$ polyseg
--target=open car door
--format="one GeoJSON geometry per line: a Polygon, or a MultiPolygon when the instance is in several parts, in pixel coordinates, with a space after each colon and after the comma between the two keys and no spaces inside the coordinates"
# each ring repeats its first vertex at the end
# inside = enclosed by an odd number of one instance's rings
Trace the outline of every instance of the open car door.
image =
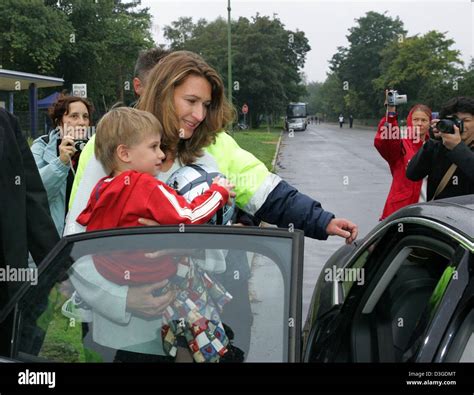
{"type": "Polygon", "coordinates": [[[63,238],[40,266],[36,283],[26,282],[6,301],[0,305],[1,357],[24,362],[172,362],[192,357],[196,360],[227,362],[293,362],[301,360],[301,315],[303,248],[304,232],[247,227],[205,226],[163,226],[157,227],[127,228],[77,234],[63,238]],[[172,289],[173,300],[165,311],[156,311],[155,302],[167,289],[172,289]],[[169,282],[165,289],[156,285],[164,278],[169,282]]]}

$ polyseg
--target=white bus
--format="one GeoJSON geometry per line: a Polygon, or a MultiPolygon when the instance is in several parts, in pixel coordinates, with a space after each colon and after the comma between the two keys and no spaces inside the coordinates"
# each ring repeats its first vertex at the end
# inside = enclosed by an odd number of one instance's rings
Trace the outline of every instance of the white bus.
{"type": "Polygon", "coordinates": [[[287,107],[286,119],[285,124],[286,130],[306,130],[307,124],[307,103],[297,102],[299,103],[289,103],[287,107]]]}

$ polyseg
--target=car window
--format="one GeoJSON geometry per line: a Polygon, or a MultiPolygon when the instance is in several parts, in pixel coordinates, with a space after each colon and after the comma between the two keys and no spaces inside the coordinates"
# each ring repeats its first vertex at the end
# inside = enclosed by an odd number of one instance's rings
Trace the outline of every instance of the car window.
{"type": "Polygon", "coordinates": [[[342,276],[342,286],[344,299],[348,295],[350,291],[354,284],[359,285],[363,285],[365,282],[365,265],[373,255],[374,251],[378,244],[381,238],[379,237],[373,241],[366,247],[351,265],[346,266],[344,273],[344,276],[342,276]]]}
{"type": "Polygon", "coordinates": [[[456,272],[452,259],[455,251],[440,242],[436,242],[420,237],[407,237],[393,252],[382,267],[370,288],[360,316],[354,326],[354,331],[359,343],[357,347],[360,351],[364,337],[375,339],[371,344],[367,343],[366,357],[372,361],[391,362],[404,362],[413,360],[424,338],[423,336],[437,309],[446,289],[456,272]]]}
{"type": "Polygon", "coordinates": [[[81,239],[67,243],[39,277],[38,283],[23,296],[18,306],[20,319],[14,358],[28,361],[87,362],[168,362],[194,360],[200,362],[286,361],[293,358],[296,341],[293,329],[299,324],[301,312],[295,310],[295,301],[290,298],[297,274],[292,266],[294,238],[265,236],[185,232],[180,234],[127,234],[81,239]],[[164,312],[157,312],[152,302],[167,290],[175,296],[164,312]],[[168,281],[165,290],[156,284],[165,279],[168,281]]]}

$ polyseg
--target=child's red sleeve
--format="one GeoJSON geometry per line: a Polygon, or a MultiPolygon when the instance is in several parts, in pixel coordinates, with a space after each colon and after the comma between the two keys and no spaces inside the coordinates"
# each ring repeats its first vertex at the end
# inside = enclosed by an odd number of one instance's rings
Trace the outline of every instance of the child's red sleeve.
{"type": "Polygon", "coordinates": [[[188,203],[185,198],[177,194],[175,190],[162,183],[158,183],[151,193],[147,203],[146,208],[152,218],[162,225],[183,223],[188,224],[202,224],[209,221],[219,208],[226,204],[229,198],[229,194],[226,189],[213,183],[210,188],[201,195],[195,198],[192,202],[188,203]]]}

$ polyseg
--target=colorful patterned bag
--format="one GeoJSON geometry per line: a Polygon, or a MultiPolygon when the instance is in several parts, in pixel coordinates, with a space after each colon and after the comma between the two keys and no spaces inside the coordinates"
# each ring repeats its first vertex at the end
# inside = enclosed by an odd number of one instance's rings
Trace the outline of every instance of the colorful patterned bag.
{"type": "Polygon", "coordinates": [[[161,293],[165,293],[173,288],[176,292],[176,298],[168,307],[163,314],[163,325],[161,331],[164,351],[171,356],[176,356],[178,344],[183,338],[192,355],[195,362],[219,362],[220,358],[227,352],[229,341],[220,318],[219,312],[222,312],[223,306],[233,298],[221,284],[214,280],[188,257],[178,263],[177,274],[172,278],[167,286],[163,288],[161,293]]]}

